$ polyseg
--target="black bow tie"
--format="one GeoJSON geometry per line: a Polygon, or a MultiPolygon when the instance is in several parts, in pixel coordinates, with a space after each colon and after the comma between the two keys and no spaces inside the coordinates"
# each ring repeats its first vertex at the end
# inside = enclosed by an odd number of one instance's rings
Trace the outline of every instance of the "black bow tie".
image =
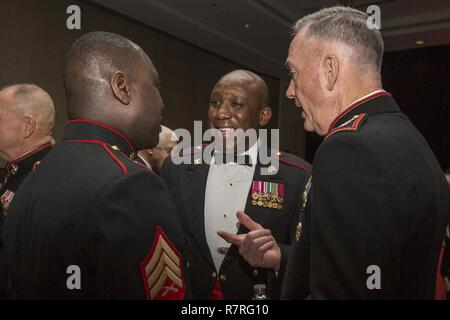
{"type": "Polygon", "coordinates": [[[250,166],[252,166],[252,162],[250,156],[248,155],[241,155],[222,153],[216,152],[214,156],[215,156],[215,164],[219,164],[234,163],[241,165],[250,166]]]}

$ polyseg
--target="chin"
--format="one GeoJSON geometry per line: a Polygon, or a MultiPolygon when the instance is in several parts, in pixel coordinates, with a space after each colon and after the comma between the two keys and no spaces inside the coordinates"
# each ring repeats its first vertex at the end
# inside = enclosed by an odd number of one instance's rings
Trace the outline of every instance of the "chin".
{"type": "Polygon", "coordinates": [[[304,127],[305,131],[310,132],[314,132],[316,131],[314,127],[309,121],[305,120],[304,125],[304,127]]]}

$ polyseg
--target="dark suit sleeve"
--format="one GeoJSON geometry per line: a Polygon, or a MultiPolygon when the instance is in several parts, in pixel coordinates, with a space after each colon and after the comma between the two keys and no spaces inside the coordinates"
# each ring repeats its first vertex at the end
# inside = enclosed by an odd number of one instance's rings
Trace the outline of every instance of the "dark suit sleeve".
{"type": "Polygon", "coordinates": [[[161,178],[168,188],[170,191],[170,182],[169,178],[170,168],[169,170],[170,162],[170,158],[166,158],[163,163],[163,164],[160,176],[161,178]]]}
{"type": "Polygon", "coordinates": [[[400,264],[401,246],[400,228],[408,228],[401,223],[406,220],[405,213],[408,203],[403,197],[389,171],[371,144],[355,134],[342,133],[331,137],[323,143],[316,155],[313,170],[312,188],[311,243],[311,296],[316,299],[365,299],[394,297],[400,264]],[[368,290],[367,281],[373,284],[374,271],[366,271],[370,265],[379,266],[381,273],[381,289],[368,290]],[[391,196],[397,201],[389,201],[391,196]]]}
{"type": "MultiPolygon", "coordinates": [[[[292,245],[295,238],[295,234],[297,225],[300,217],[301,197],[304,187],[303,185],[299,185],[296,193],[297,197],[294,201],[296,201],[296,207],[295,211],[291,214],[291,218],[289,232],[288,243],[277,243],[280,249],[281,255],[280,268],[276,275],[275,271],[270,270],[268,277],[269,293],[272,299],[280,299],[282,287],[288,261],[292,250],[292,245]]],[[[304,184],[306,180],[304,176],[303,180],[303,184],[304,184]]],[[[306,172],[304,175],[306,176],[306,172]]]]}
{"type": "MultiPolygon", "coordinates": [[[[159,178],[142,170],[128,174],[118,179],[103,195],[94,209],[86,237],[86,249],[91,260],[90,264],[96,266],[95,283],[98,297],[108,299],[146,299],[146,292],[140,266],[151,250],[157,226],[161,226],[168,238],[175,246],[181,242],[174,237],[181,237],[181,230],[175,215],[175,208],[165,187],[159,178]]],[[[176,248],[181,252],[183,248],[176,248]]]]}
{"type": "Polygon", "coordinates": [[[446,228],[446,234],[444,242],[444,252],[442,262],[441,269],[440,271],[442,276],[445,277],[449,278],[450,276],[450,223],[446,228]]]}
{"type": "Polygon", "coordinates": [[[280,298],[282,286],[286,268],[287,262],[290,255],[291,249],[290,245],[278,244],[281,252],[281,256],[280,269],[276,274],[274,270],[268,270],[268,279],[269,295],[271,299],[278,299],[280,298]]]}

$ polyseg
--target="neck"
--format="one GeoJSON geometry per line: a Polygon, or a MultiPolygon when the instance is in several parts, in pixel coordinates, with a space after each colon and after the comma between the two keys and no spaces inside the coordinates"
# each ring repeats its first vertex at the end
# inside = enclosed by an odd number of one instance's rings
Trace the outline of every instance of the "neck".
{"type": "Polygon", "coordinates": [[[52,141],[52,137],[50,136],[46,136],[29,142],[26,141],[20,146],[8,152],[5,152],[2,156],[7,162],[11,162],[17,159],[27,153],[43,145],[51,142],[52,141]]]}
{"type": "Polygon", "coordinates": [[[358,79],[358,82],[354,82],[347,86],[346,86],[340,99],[339,98],[338,110],[338,114],[340,114],[348,108],[352,103],[361,98],[375,91],[383,89],[380,81],[366,81],[366,83],[362,82],[361,79],[358,79]]]}

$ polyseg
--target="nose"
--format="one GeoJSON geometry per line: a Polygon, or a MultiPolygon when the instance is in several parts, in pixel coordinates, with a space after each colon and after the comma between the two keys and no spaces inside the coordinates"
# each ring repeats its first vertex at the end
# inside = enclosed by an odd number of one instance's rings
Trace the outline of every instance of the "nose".
{"type": "Polygon", "coordinates": [[[291,79],[289,83],[289,85],[286,91],[286,97],[289,99],[294,99],[295,97],[295,93],[293,80],[291,79]]]}
{"type": "Polygon", "coordinates": [[[216,118],[221,119],[227,119],[231,117],[231,109],[227,102],[222,102],[217,112],[216,117],[216,118]]]}

